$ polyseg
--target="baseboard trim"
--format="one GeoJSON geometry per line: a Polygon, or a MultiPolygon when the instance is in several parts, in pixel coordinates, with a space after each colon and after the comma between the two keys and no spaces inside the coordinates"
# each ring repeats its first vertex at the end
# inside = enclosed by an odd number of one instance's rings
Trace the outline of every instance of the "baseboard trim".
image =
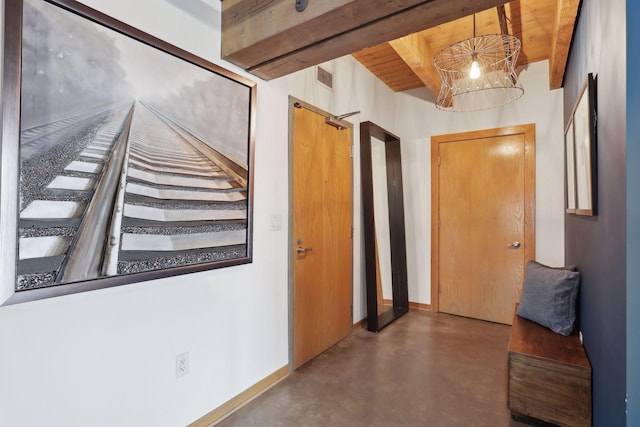
{"type": "MultiPolygon", "coordinates": [[[[431,306],[430,304],[426,304],[415,302],[413,302],[409,301],[409,309],[411,310],[426,311],[431,311],[431,306]]],[[[390,306],[394,305],[393,304],[393,300],[389,299],[384,299],[383,301],[383,305],[390,306]]]]}
{"type": "Polygon", "coordinates": [[[365,328],[367,323],[367,318],[366,317],[353,324],[353,333],[355,333],[365,328]]]}
{"type": "Polygon", "coordinates": [[[213,426],[229,416],[242,407],[281,381],[289,375],[290,371],[289,365],[286,365],[271,374],[252,386],[242,392],[220,406],[189,425],[189,427],[209,427],[213,426]]]}
{"type": "Polygon", "coordinates": [[[426,304],[414,302],[409,302],[409,309],[411,310],[424,311],[432,311],[431,305],[430,304],[426,304]]]}

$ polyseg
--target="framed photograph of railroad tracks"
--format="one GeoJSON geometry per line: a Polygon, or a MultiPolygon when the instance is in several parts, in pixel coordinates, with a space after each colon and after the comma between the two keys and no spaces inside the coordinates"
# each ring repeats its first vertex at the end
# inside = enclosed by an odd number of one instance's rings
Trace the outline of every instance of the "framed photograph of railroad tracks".
{"type": "Polygon", "coordinates": [[[0,241],[2,245],[0,303],[9,304],[247,263],[252,261],[253,149],[255,122],[256,83],[72,0],[5,0],[0,206],[0,241]]]}

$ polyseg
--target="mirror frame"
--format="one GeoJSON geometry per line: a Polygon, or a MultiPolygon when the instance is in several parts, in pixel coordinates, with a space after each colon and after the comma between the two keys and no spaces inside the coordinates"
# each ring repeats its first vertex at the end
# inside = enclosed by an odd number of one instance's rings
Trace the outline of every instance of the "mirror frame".
{"type": "Polygon", "coordinates": [[[360,124],[361,181],[362,189],[365,262],[365,274],[367,297],[367,330],[374,332],[378,332],[395,320],[409,311],[408,305],[408,286],[406,256],[406,245],[400,138],[371,122],[367,121],[360,124]],[[385,147],[391,258],[393,307],[379,314],[377,299],[377,287],[379,271],[377,267],[375,222],[372,155],[371,149],[371,138],[377,138],[385,143],[385,147]]]}

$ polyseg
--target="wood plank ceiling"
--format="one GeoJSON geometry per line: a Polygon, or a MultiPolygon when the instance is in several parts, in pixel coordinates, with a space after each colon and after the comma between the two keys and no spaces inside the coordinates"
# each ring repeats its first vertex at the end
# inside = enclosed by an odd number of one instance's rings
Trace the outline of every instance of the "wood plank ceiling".
{"type": "MultiPolygon", "coordinates": [[[[440,80],[433,64],[433,58],[439,51],[456,42],[473,36],[473,17],[470,15],[465,17],[394,40],[355,52],[353,56],[394,91],[401,91],[427,86],[434,95],[438,94],[440,87],[440,80]]],[[[548,59],[550,63],[550,87],[553,89],[561,86],[578,7],[579,1],[545,0],[516,0],[505,5],[509,34],[514,35],[522,41],[522,49],[518,59],[518,65],[523,66],[530,63],[548,59]]],[[[496,7],[476,14],[476,35],[501,33],[496,7]]]]}
{"type": "Polygon", "coordinates": [[[581,0],[517,0],[509,2],[502,0],[387,0],[383,2],[371,2],[367,0],[352,0],[310,1],[307,9],[301,13],[294,11],[293,0],[224,0],[222,14],[222,57],[263,79],[272,79],[350,53],[395,92],[426,86],[435,96],[439,92],[440,80],[433,65],[433,56],[447,46],[473,36],[473,13],[476,13],[476,35],[501,33],[496,6],[504,4],[509,33],[519,38],[523,44],[517,65],[523,66],[533,62],[549,59],[550,65],[550,89],[561,87],[579,6],[581,0]]]}

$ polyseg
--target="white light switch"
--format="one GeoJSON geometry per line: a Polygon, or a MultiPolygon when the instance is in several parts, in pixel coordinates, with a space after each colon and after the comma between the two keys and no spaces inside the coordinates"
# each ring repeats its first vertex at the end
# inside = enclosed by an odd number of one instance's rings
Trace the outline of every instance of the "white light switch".
{"type": "Polygon", "coordinates": [[[277,231],[282,229],[282,215],[278,214],[272,214],[270,217],[270,230],[273,231],[277,231]]]}

